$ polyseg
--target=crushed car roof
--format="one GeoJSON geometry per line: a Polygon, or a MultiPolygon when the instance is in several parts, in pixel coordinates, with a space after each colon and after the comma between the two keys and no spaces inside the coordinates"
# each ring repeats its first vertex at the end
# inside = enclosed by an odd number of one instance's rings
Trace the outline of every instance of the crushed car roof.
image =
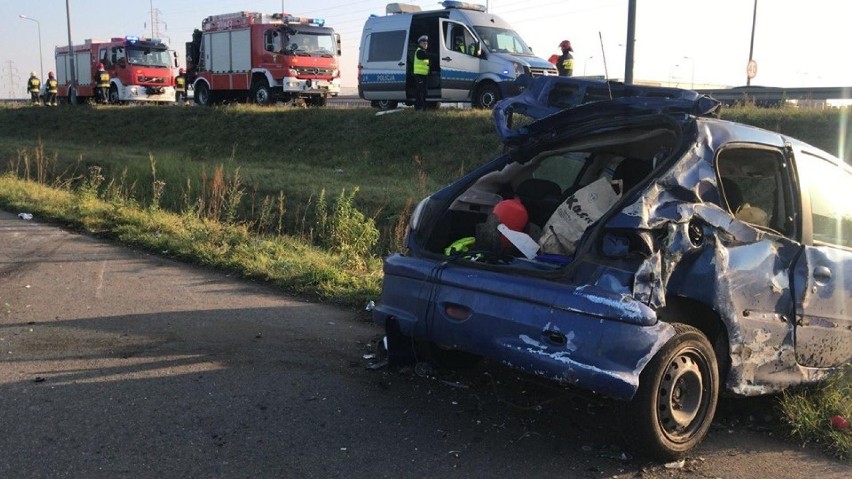
{"type": "Polygon", "coordinates": [[[503,100],[494,107],[493,118],[496,128],[504,144],[515,145],[523,142],[538,131],[545,129],[551,122],[559,121],[552,117],[569,117],[575,120],[585,117],[598,117],[602,115],[654,113],[683,114],[698,116],[719,117],[721,103],[709,96],[685,89],[630,85],[618,82],[547,76],[532,78],[525,75],[517,81],[523,86],[523,93],[503,100]],[[513,129],[514,114],[519,114],[533,119],[536,123],[513,129]]]}

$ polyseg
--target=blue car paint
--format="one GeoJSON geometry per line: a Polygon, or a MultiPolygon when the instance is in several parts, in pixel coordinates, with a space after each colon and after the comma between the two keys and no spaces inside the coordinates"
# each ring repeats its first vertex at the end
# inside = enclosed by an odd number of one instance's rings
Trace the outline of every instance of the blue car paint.
{"type": "Polygon", "coordinates": [[[404,336],[427,337],[439,345],[452,349],[462,346],[465,351],[500,360],[506,364],[550,379],[572,384],[593,384],[594,391],[620,399],[631,399],[638,385],[638,374],[653,355],[674,333],[670,325],[656,321],[656,316],[651,309],[629,297],[590,286],[571,287],[551,281],[536,279],[521,282],[502,273],[474,270],[447,263],[437,269],[433,261],[393,255],[386,259],[384,271],[386,279],[381,299],[374,310],[374,319],[384,327],[389,318],[395,318],[404,336]],[[469,309],[470,316],[462,321],[448,317],[446,306],[469,309]],[[565,338],[564,344],[553,344],[554,334],[565,338]],[[407,305],[404,309],[389,305],[407,305]],[[487,330],[487,335],[475,333],[487,330]]]}
{"type": "Polygon", "coordinates": [[[740,220],[720,206],[722,196],[713,162],[721,149],[733,144],[757,144],[783,151],[792,165],[801,142],[761,129],[715,119],[713,102],[692,92],[662,91],[663,98],[634,93],[624,98],[562,110],[547,105],[546,94],[564,79],[543,78],[519,97],[502,101],[494,110],[495,124],[506,145],[514,149],[432,195],[427,201],[419,228],[408,233],[409,254],[387,257],[382,297],[373,314],[379,324],[396,321],[405,335],[431,340],[444,347],[480,354],[519,369],[621,399],[633,397],[643,367],[673,335],[673,327],[657,318],[673,298],[679,304],[702,304],[721,320],[728,357],[718,359],[728,365],[726,389],[741,396],[763,394],[826,377],[840,356],[851,350],[848,323],[849,295],[836,289],[852,285],[852,255],[837,253],[835,249],[812,248],[740,220]],[[483,175],[525,158],[514,154],[524,148],[535,150],[538,141],[554,141],[553,136],[591,128],[602,118],[639,114],[664,116],[682,137],[680,149],[630,192],[582,236],[574,261],[560,274],[546,271],[511,274],[484,265],[454,264],[453,259],[431,254],[425,248],[429,233],[451,202],[483,175]],[[802,330],[825,336],[825,331],[839,331],[825,340],[834,356],[809,349],[809,358],[797,358],[796,340],[797,320],[812,299],[841,298],[834,310],[817,309],[809,318],[821,329],[802,330]],[[647,253],[643,259],[612,261],[592,251],[593,238],[603,238],[604,250],[617,259],[626,249],[622,234],[628,230],[647,253]],[[809,271],[821,264],[832,265],[839,273],[838,282],[828,285],[814,284],[809,271]],[[511,130],[511,115],[520,111],[539,120],[518,130],[511,130]],[[448,309],[470,311],[466,320],[447,314],[448,309]],[[665,243],[656,243],[661,233],[665,243]]]}

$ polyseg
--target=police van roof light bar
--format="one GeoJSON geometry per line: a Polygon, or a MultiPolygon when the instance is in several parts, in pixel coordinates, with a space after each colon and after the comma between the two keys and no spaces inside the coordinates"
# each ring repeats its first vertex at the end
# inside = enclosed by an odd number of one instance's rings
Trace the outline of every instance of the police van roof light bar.
{"type": "Polygon", "coordinates": [[[440,3],[444,8],[449,9],[453,8],[457,9],[461,9],[470,10],[481,12],[487,12],[486,6],[478,4],[452,0],[447,0],[440,3]]]}

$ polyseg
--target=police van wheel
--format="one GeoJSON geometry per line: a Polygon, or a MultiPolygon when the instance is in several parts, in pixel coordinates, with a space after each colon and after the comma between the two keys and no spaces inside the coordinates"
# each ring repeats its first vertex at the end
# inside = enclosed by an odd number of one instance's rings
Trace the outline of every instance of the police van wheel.
{"type": "Polygon", "coordinates": [[[473,101],[473,106],[477,108],[490,109],[494,107],[497,102],[501,99],[501,94],[499,88],[494,83],[486,83],[477,88],[473,101]]]}
{"type": "Polygon", "coordinates": [[[392,110],[398,108],[398,101],[392,100],[378,100],[372,103],[377,108],[382,111],[392,110]]]}
{"type": "Polygon", "coordinates": [[[251,94],[252,101],[258,105],[265,106],[272,103],[272,94],[271,89],[265,80],[259,80],[252,85],[251,94]]]}

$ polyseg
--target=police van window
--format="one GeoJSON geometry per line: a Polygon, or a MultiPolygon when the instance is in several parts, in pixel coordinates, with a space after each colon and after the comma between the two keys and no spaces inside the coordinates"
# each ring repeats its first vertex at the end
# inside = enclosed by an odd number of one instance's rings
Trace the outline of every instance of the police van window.
{"type": "Polygon", "coordinates": [[[370,37],[367,62],[387,61],[398,61],[402,59],[405,45],[406,31],[402,30],[397,31],[377,32],[372,33],[370,37]]]}
{"type": "Polygon", "coordinates": [[[786,160],[781,152],[773,149],[729,147],[720,152],[717,161],[719,177],[719,188],[723,201],[721,206],[726,208],[738,219],[756,226],[770,229],[793,239],[796,234],[794,209],[790,192],[790,183],[786,160]]]}
{"type": "Polygon", "coordinates": [[[852,173],[851,169],[805,152],[797,162],[801,174],[807,177],[808,189],[806,193],[810,197],[813,243],[830,244],[852,248],[852,173]]]}
{"type": "Polygon", "coordinates": [[[450,22],[443,23],[444,33],[443,31],[444,44],[446,49],[474,56],[477,56],[477,45],[475,39],[470,31],[462,25],[450,22]]]}

